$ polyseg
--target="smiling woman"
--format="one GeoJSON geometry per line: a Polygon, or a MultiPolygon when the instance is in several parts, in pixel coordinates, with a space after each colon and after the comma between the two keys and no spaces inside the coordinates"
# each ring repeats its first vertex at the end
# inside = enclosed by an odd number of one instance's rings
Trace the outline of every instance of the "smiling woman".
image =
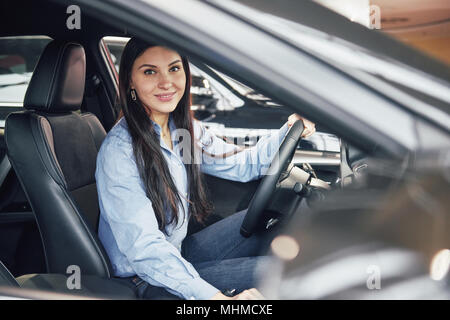
{"type": "MultiPolygon", "coordinates": [[[[267,265],[271,260],[258,254],[266,249],[275,234],[270,232],[247,239],[238,233],[246,211],[242,211],[218,222],[186,238],[189,216],[202,223],[212,211],[212,207],[206,196],[202,173],[206,173],[230,180],[245,181],[257,179],[265,173],[268,163],[263,163],[268,150],[277,150],[289,127],[301,117],[295,115],[275,134],[260,140],[253,148],[243,149],[217,138],[194,120],[190,105],[190,72],[188,60],[176,52],[161,46],[154,46],[133,38],[127,44],[122,54],[119,75],[120,100],[123,116],[111,130],[102,145],[97,160],[96,178],[100,204],[99,236],[111,260],[116,276],[129,278],[132,283],[145,283],[139,291],[140,297],[151,298],[158,296],[181,297],[187,299],[227,299],[220,290],[235,289],[237,294],[234,299],[257,299],[263,296],[255,289],[245,290],[254,287],[258,279],[255,273],[258,264],[267,265]],[[206,163],[193,161],[198,150],[212,156],[227,154],[226,158],[233,161],[223,162],[220,156],[206,163]],[[187,140],[183,137],[183,148],[176,138],[178,130],[184,130],[188,135],[187,140]]],[[[314,125],[308,121],[308,134],[314,133],[314,125]]]]}
{"type": "Polygon", "coordinates": [[[163,129],[167,126],[161,121],[165,118],[163,115],[174,111],[178,103],[184,95],[186,83],[186,77],[180,55],[175,52],[166,48],[157,46],[149,48],[142,53],[135,61],[132,68],[131,86],[131,93],[135,92],[133,100],[138,98],[149,113],[153,120],[159,124],[163,129]],[[151,60],[154,64],[146,63],[151,60]]]}
{"type": "MultiPolygon", "coordinates": [[[[173,148],[169,128],[169,115],[173,112],[172,116],[177,128],[185,128],[193,137],[191,113],[189,109],[190,101],[190,74],[189,65],[186,58],[181,58],[177,53],[162,47],[154,46],[132,39],[128,43],[123,53],[120,67],[119,78],[120,101],[124,116],[134,143],[133,150],[139,170],[156,211],[159,228],[162,229],[166,223],[178,222],[176,201],[181,201],[163,156],[157,135],[160,135],[166,147],[173,148]],[[164,202],[167,195],[170,207],[174,214],[167,222],[164,212],[164,202]],[[163,101],[158,96],[169,91],[174,94],[174,98],[163,101]],[[177,62],[183,59],[183,63],[177,62]],[[174,61],[177,65],[171,65],[174,61]]],[[[192,182],[194,186],[199,185],[194,199],[200,200],[195,206],[195,212],[202,212],[198,217],[201,222],[211,210],[206,201],[205,193],[201,184],[197,183],[200,174],[192,167],[192,182]]]]}

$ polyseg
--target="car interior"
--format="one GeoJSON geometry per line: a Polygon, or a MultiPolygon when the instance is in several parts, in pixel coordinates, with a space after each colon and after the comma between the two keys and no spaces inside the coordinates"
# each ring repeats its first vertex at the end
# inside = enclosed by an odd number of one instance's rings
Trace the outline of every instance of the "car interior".
{"type": "MultiPolygon", "coordinates": [[[[58,27],[66,17],[64,6],[46,2],[38,3],[19,0],[2,2],[0,15],[3,25],[0,34],[0,125],[0,250],[0,285],[69,293],[66,285],[68,265],[78,265],[85,275],[83,294],[104,296],[135,297],[134,289],[119,279],[114,278],[109,260],[97,236],[99,210],[94,173],[97,153],[105,136],[115,123],[119,112],[117,104],[117,65],[124,42],[107,41],[107,37],[125,38],[133,35],[87,15],[83,17],[83,28],[77,31],[58,27]]],[[[201,99],[208,99],[208,94],[198,94],[192,99],[200,101],[195,115],[213,129],[227,127],[274,130],[280,128],[292,111],[255,92],[244,94],[235,86],[206,65],[195,60],[195,65],[206,74],[197,76],[197,86],[206,90],[211,84],[204,86],[206,75],[243,101],[243,107],[228,110],[217,108],[211,111],[201,99]]],[[[294,155],[294,163],[312,163],[303,170],[316,178],[328,182],[331,186],[342,183],[342,179],[355,166],[365,170],[361,161],[364,155],[355,149],[341,149],[338,138],[318,123],[316,128],[325,148],[337,140],[337,147],[317,149],[314,141],[303,140],[294,155]]],[[[261,181],[242,183],[206,176],[206,181],[215,210],[207,225],[248,207],[261,181]]],[[[204,227],[191,220],[188,233],[193,233],[204,227]]],[[[276,215],[276,203],[270,213],[276,215]]],[[[276,201],[283,202],[286,198],[281,197],[276,201]]]]}

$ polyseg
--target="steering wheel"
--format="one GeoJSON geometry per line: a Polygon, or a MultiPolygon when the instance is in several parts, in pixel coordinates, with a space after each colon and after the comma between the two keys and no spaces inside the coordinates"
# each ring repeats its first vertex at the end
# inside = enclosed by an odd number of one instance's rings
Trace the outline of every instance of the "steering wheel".
{"type": "Polygon", "coordinates": [[[285,174],[288,167],[291,162],[297,146],[301,139],[304,128],[302,120],[297,120],[292,126],[286,136],[268,170],[270,174],[266,174],[261,181],[250,203],[241,227],[240,232],[244,237],[250,237],[255,231],[262,218],[263,212],[267,206],[272,195],[281,176],[285,174]]]}

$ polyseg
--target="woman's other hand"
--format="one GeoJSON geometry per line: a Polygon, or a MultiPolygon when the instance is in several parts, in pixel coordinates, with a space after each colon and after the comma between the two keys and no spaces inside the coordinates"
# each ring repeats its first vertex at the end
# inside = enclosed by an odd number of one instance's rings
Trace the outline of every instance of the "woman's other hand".
{"type": "Polygon", "coordinates": [[[265,300],[265,298],[257,289],[253,288],[250,289],[246,290],[245,290],[239,294],[235,295],[236,296],[230,297],[226,296],[220,292],[219,292],[210,299],[213,300],[265,300]]]}
{"type": "Polygon", "coordinates": [[[245,290],[239,294],[232,297],[232,300],[265,300],[265,298],[257,289],[253,288],[250,289],[246,290],[245,290]]]}
{"type": "Polygon", "coordinates": [[[304,126],[304,130],[302,134],[302,137],[308,137],[312,135],[316,130],[315,129],[315,124],[312,122],[302,117],[295,113],[291,115],[290,115],[288,119],[288,126],[291,127],[297,120],[301,120],[302,121],[304,126]]]}

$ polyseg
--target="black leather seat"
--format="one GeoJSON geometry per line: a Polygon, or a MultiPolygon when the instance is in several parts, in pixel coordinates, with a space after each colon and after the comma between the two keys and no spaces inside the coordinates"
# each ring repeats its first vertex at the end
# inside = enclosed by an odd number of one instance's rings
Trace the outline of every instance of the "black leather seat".
{"type": "Polygon", "coordinates": [[[52,300],[104,298],[109,299],[135,299],[136,296],[134,287],[121,281],[114,279],[106,279],[95,276],[84,275],[80,283],[80,288],[74,289],[70,289],[66,282],[71,282],[70,275],[56,274],[33,274],[20,276],[16,280],[0,260],[0,299],[5,298],[48,299],[52,300]]]}
{"type": "Polygon", "coordinates": [[[80,268],[82,276],[110,279],[112,274],[109,259],[96,234],[99,215],[99,210],[95,179],[95,170],[97,153],[106,134],[101,124],[93,114],[78,112],[82,102],[85,84],[85,52],[81,45],[72,42],[52,41],[45,49],[34,72],[24,99],[24,111],[12,113],[6,118],[5,135],[8,156],[26,194],[35,215],[43,242],[48,273],[59,274],[66,274],[68,266],[75,265],[80,268]]]}

